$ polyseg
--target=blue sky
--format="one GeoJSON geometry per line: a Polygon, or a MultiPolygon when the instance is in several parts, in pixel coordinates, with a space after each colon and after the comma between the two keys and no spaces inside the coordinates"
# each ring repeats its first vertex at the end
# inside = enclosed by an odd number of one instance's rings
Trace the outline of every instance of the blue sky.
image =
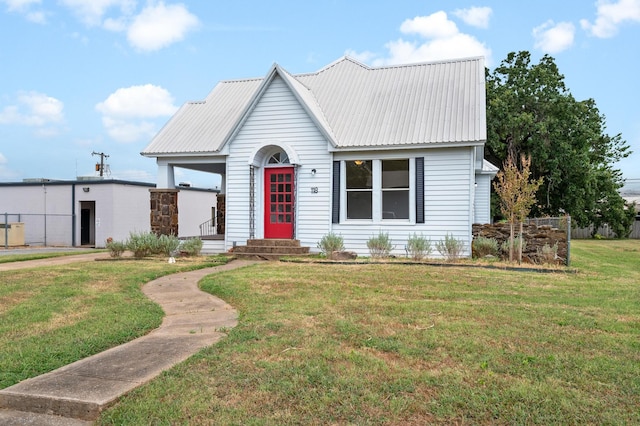
{"type": "MultiPolygon", "coordinates": [[[[275,61],[292,73],[313,72],[347,54],[371,66],[484,55],[491,70],[512,51],[529,50],[536,62],[545,52],[553,56],[572,94],[578,99],[593,98],[606,119],[608,134],[621,133],[635,153],[617,165],[627,179],[640,186],[640,107],[638,102],[640,61],[640,0],[530,0],[512,1],[390,0],[260,1],[56,0],[0,0],[0,182],[20,181],[25,178],[71,179],[92,174],[98,157],[91,152],[106,152],[112,178],[156,182],[155,162],[138,154],[183,102],[203,99],[219,80],[264,76],[275,61]]],[[[177,170],[176,180],[210,188],[216,183],[212,176],[177,170]]]]}

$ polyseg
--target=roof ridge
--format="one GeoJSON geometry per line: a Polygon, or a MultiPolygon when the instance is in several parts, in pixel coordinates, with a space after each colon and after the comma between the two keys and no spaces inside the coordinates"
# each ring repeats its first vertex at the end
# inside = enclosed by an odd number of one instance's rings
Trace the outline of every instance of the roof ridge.
{"type": "Polygon", "coordinates": [[[362,63],[351,57],[347,55],[343,55],[343,56],[334,61],[327,65],[316,71],[310,72],[305,73],[295,74],[296,77],[303,77],[317,75],[327,71],[332,68],[345,61],[350,62],[366,70],[372,69],[367,65],[362,63]]]}
{"type": "Polygon", "coordinates": [[[472,62],[485,59],[484,56],[471,56],[467,57],[444,59],[439,60],[397,64],[386,65],[375,67],[371,67],[368,69],[374,70],[378,70],[394,68],[404,68],[420,66],[433,65],[438,65],[442,64],[451,63],[472,62]]]}

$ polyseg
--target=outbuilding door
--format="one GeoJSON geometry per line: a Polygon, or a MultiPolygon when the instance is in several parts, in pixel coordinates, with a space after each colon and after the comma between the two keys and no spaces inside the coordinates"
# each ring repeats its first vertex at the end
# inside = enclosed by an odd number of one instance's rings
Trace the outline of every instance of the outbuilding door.
{"type": "Polygon", "coordinates": [[[268,239],[289,239],[293,238],[294,213],[294,167],[265,168],[265,197],[264,236],[268,239]]]}

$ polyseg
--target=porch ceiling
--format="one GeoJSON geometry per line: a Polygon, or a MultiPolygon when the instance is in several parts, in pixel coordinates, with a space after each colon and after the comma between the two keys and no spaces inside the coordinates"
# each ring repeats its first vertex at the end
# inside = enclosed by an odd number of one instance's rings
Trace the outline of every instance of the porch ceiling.
{"type": "Polygon", "coordinates": [[[186,169],[198,171],[202,172],[213,173],[224,175],[226,172],[226,163],[195,163],[181,164],[177,163],[173,166],[186,169]]]}

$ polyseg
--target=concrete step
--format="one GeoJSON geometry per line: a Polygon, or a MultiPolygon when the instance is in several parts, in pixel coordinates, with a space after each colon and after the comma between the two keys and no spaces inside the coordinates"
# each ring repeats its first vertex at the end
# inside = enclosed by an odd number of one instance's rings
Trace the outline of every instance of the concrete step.
{"type": "Polygon", "coordinates": [[[52,415],[43,414],[4,409],[0,409],[0,425],[7,426],[90,426],[95,422],[52,415]]]}
{"type": "Polygon", "coordinates": [[[300,247],[300,241],[291,239],[249,239],[246,244],[247,246],[274,247],[300,247]]]}
{"type": "Polygon", "coordinates": [[[235,254],[241,253],[242,254],[269,254],[292,255],[300,255],[309,253],[309,247],[295,247],[273,246],[237,246],[234,250],[235,254]]]}
{"type": "Polygon", "coordinates": [[[299,240],[283,239],[253,239],[247,241],[247,245],[243,246],[236,246],[233,251],[234,255],[239,258],[245,259],[264,260],[277,260],[281,257],[286,256],[304,256],[309,255],[310,247],[302,247],[299,240]]]}

